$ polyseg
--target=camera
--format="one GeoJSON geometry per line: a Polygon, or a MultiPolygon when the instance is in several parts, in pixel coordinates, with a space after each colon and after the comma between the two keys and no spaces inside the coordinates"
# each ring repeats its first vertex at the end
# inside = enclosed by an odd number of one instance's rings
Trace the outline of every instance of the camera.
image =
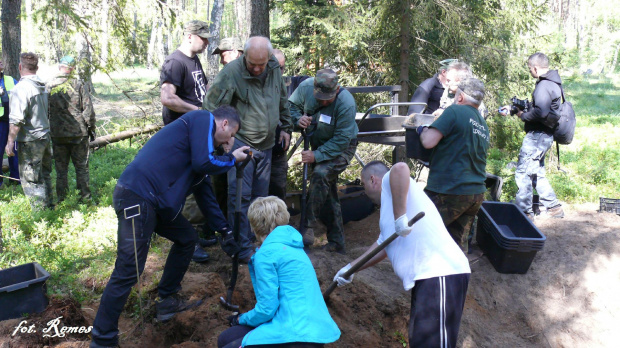
{"type": "Polygon", "coordinates": [[[529,102],[526,98],[526,100],[521,100],[515,97],[514,95],[511,100],[512,104],[510,108],[510,114],[513,115],[517,114],[519,110],[524,112],[528,112],[529,102]]]}

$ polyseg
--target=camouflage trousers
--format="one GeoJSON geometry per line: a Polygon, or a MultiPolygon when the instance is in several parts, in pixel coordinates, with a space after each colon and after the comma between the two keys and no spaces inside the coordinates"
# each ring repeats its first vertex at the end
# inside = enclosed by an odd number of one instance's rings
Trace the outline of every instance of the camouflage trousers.
{"type": "Polygon", "coordinates": [[[284,201],[286,197],[287,176],[288,166],[287,154],[285,152],[284,154],[276,155],[272,154],[271,169],[270,181],[269,186],[269,196],[276,196],[284,201]]]}
{"type": "Polygon", "coordinates": [[[59,202],[65,200],[68,189],[68,173],[69,163],[72,162],[75,168],[76,178],[76,186],[80,193],[80,201],[91,201],[91,192],[89,186],[89,144],[88,137],[64,138],[53,137],[52,139],[53,149],[53,155],[57,177],[56,182],[56,189],[59,202]]]}
{"type": "Polygon", "coordinates": [[[342,213],[340,202],[338,196],[337,182],[339,174],[343,172],[347,167],[356,150],[356,146],[352,145],[341,155],[331,160],[325,161],[320,163],[316,163],[311,167],[312,171],[308,193],[306,209],[306,213],[307,227],[315,227],[317,219],[320,219],[325,225],[327,229],[327,241],[345,247],[342,213]]]}
{"type": "Polygon", "coordinates": [[[536,175],[536,190],[539,195],[540,201],[546,208],[554,208],[560,204],[553,189],[546,177],[546,173],[544,163],[545,157],[553,143],[553,135],[538,131],[533,131],[527,133],[523,141],[518,160],[515,176],[515,180],[518,187],[515,202],[524,213],[529,214],[533,213],[532,205],[533,195],[533,175],[536,175]]]}
{"type": "Polygon", "coordinates": [[[48,208],[53,207],[52,198],[52,184],[51,180],[52,162],[51,142],[48,135],[43,138],[26,142],[18,142],[19,162],[19,173],[22,186],[24,193],[30,200],[33,209],[48,208]]]}
{"type": "Polygon", "coordinates": [[[468,245],[467,240],[474,220],[479,210],[484,199],[484,194],[464,195],[454,195],[442,194],[426,190],[424,191],[437,208],[445,226],[452,237],[459,247],[466,253],[468,252],[468,245]]]}

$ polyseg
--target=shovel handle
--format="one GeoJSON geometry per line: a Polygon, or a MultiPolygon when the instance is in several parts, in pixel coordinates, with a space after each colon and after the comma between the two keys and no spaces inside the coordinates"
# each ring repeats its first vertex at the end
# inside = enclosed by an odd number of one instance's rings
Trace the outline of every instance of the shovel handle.
{"type": "Polygon", "coordinates": [[[243,172],[245,168],[249,162],[252,158],[253,154],[251,150],[246,150],[243,152],[247,154],[247,155],[245,159],[241,162],[236,164],[236,179],[243,178],[243,172]]]}
{"type": "MultiPolygon", "coordinates": [[[[389,237],[376,247],[363,258],[352,266],[343,276],[344,278],[348,278],[357,271],[364,265],[373,257],[384,249],[399,236],[396,232],[389,236],[389,237]]],[[[323,296],[326,301],[333,290],[337,287],[338,283],[334,280],[323,294],[323,296]]],[[[426,215],[424,212],[420,212],[414,217],[409,221],[408,225],[410,227],[426,215]]]]}

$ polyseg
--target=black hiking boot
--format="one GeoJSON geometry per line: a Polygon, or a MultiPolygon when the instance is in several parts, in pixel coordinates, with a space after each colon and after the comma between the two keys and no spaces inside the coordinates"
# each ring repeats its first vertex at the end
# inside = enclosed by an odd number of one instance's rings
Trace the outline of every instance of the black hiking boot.
{"type": "Polygon", "coordinates": [[[209,247],[218,243],[218,239],[217,237],[213,237],[213,238],[206,239],[202,238],[199,238],[198,243],[202,248],[204,248],[209,247]]]}
{"type": "Polygon", "coordinates": [[[315,237],[314,236],[314,231],[312,227],[307,227],[305,233],[302,237],[302,239],[304,247],[308,247],[313,245],[315,237]]]}
{"type": "Polygon", "coordinates": [[[344,246],[332,242],[328,242],[327,244],[322,247],[322,250],[330,252],[336,252],[341,254],[344,255],[346,254],[346,251],[344,246]]]}
{"type": "Polygon", "coordinates": [[[163,299],[158,297],[155,302],[156,302],[157,320],[161,322],[164,322],[169,320],[176,314],[198,306],[202,304],[203,300],[199,300],[190,302],[184,300],[180,298],[178,294],[174,294],[163,299]]]}
{"type": "Polygon", "coordinates": [[[201,247],[199,243],[196,243],[194,252],[192,257],[192,261],[199,263],[203,263],[208,261],[209,259],[209,254],[203,249],[201,247]]]}

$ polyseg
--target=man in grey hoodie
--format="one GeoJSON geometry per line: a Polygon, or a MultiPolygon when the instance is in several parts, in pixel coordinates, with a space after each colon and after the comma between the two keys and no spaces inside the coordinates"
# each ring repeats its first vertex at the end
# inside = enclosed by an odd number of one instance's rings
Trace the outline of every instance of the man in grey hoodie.
{"type": "Polygon", "coordinates": [[[36,74],[38,67],[38,56],[29,52],[20,54],[19,72],[21,76],[20,83],[13,89],[10,101],[10,112],[9,119],[10,127],[8,140],[5,150],[8,156],[14,156],[13,147],[16,141],[19,154],[19,172],[22,185],[25,195],[30,198],[33,209],[53,207],[52,200],[52,185],[51,181],[52,159],[50,135],[50,128],[48,116],[49,107],[48,100],[48,93],[45,88],[45,84],[36,74]]]}

